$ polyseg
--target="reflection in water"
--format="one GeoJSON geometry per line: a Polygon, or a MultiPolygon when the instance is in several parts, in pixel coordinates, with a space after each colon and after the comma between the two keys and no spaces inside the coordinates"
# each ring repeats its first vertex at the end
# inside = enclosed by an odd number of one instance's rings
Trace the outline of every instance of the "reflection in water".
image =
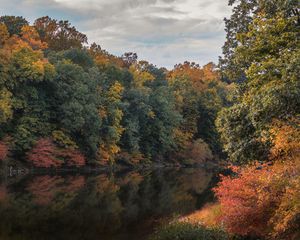
{"type": "Polygon", "coordinates": [[[155,224],[157,224],[162,220],[175,215],[188,213],[200,206],[206,198],[213,174],[201,169],[186,169],[180,170],[157,171],[144,173],[133,172],[118,174],[83,175],[69,176],[58,175],[28,176],[20,181],[14,182],[14,179],[9,179],[0,183],[0,240],[11,240],[20,239],[24,240],[47,239],[98,239],[113,239],[123,240],[146,239],[147,235],[151,233],[155,224]]]}

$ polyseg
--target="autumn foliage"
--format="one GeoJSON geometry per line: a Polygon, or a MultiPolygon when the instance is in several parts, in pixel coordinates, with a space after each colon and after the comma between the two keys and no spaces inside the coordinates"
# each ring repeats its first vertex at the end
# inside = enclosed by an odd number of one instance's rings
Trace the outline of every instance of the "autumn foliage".
{"type": "Polygon", "coordinates": [[[2,142],[0,142],[0,160],[4,160],[6,157],[8,153],[8,148],[6,144],[2,142]]]}
{"type": "Polygon", "coordinates": [[[85,164],[85,158],[78,150],[74,149],[65,149],[58,154],[65,159],[67,166],[84,166],[85,164]]]}
{"type": "Polygon", "coordinates": [[[34,166],[39,167],[58,167],[62,166],[63,162],[55,157],[56,155],[56,149],[54,143],[49,139],[40,139],[29,153],[28,155],[28,159],[34,166]]]}
{"type": "Polygon", "coordinates": [[[85,180],[83,176],[73,176],[66,178],[66,179],[60,176],[51,176],[45,175],[47,176],[39,176],[34,178],[28,185],[26,189],[32,194],[35,203],[39,205],[48,205],[58,196],[64,194],[71,196],[73,195],[84,186],[85,180]]]}
{"type": "Polygon", "coordinates": [[[274,145],[271,151],[271,156],[274,161],[264,164],[257,163],[253,165],[242,168],[234,167],[235,176],[222,176],[221,182],[214,190],[218,198],[221,205],[221,215],[220,219],[230,233],[246,236],[262,237],[273,239],[300,239],[300,223],[299,219],[300,215],[300,166],[299,143],[299,131],[296,125],[285,125],[276,123],[271,131],[274,135],[273,141],[274,145]]]}
{"type": "Polygon", "coordinates": [[[47,138],[39,139],[27,156],[29,161],[36,167],[48,168],[51,167],[60,167],[64,165],[69,166],[83,166],[85,163],[85,159],[83,155],[79,151],[75,149],[61,149],[57,147],[51,139],[47,138]]]}

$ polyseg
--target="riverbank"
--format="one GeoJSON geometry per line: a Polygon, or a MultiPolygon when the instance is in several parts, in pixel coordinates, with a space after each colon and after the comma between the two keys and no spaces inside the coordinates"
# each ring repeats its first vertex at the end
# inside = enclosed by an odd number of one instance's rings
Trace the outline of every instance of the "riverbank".
{"type": "Polygon", "coordinates": [[[65,173],[80,173],[84,174],[93,173],[110,172],[143,171],[159,169],[194,168],[204,168],[208,170],[212,170],[218,172],[224,170],[224,165],[220,164],[216,162],[209,162],[201,164],[194,165],[190,165],[166,163],[162,163],[142,164],[134,166],[128,166],[120,164],[116,164],[111,166],[91,166],[75,167],[53,168],[38,168],[24,165],[14,160],[13,164],[8,163],[1,167],[0,175],[6,175],[10,176],[32,174],[45,174],[49,173],[53,174],[58,173],[56,174],[65,173]]]}

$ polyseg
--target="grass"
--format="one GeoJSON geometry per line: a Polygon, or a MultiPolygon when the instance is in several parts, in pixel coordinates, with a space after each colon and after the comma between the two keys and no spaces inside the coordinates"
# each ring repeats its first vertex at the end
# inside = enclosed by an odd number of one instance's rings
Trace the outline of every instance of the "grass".
{"type": "Polygon", "coordinates": [[[149,239],[150,240],[229,240],[229,238],[227,234],[222,230],[217,228],[208,228],[204,226],[193,224],[186,222],[179,222],[177,221],[164,226],[158,229],[157,230],[149,239]]]}

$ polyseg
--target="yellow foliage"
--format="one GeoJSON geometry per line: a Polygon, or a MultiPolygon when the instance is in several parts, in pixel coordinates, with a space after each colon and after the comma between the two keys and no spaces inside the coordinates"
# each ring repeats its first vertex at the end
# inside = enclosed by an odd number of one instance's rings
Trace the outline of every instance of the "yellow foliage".
{"type": "Polygon", "coordinates": [[[0,92],[0,123],[6,122],[8,119],[12,118],[12,106],[11,99],[12,95],[8,90],[4,89],[3,88],[0,92]]]}
{"type": "Polygon", "coordinates": [[[2,47],[9,37],[9,34],[7,28],[5,24],[0,23],[0,47],[2,47]]]}
{"type": "Polygon", "coordinates": [[[70,137],[66,135],[63,131],[59,130],[56,130],[52,132],[52,137],[54,141],[55,142],[62,147],[68,148],[77,149],[78,147],[74,141],[72,141],[70,137]]]}
{"type": "Polygon", "coordinates": [[[173,131],[173,135],[176,142],[180,148],[185,149],[192,140],[194,134],[188,131],[184,131],[178,128],[173,131]]]}
{"type": "Polygon", "coordinates": [[[107,94],[107,99],[109,103],[113,103],[121,99],[123,91],[124,91],[124,88],[117,80],[110,88],[107,94]]]}
{"type": "Polygon", "coordinates": [[[152,111],[149,111],[147,115],[149,116],[147,117],[153,118],[151,119],[155,118],[156,114],[152,111]]]}
{"type": "Polygon", "coordinates": [[[129,69],[130,72],[133,76],[135,88],[136,87],[140,88],[143,87],[146,82],[150,82],[154,80],[156,78],[153,75],[146,71],[143,71],[141,68],[140,70],[138,65],[136,65],[132,64],[129,69]]]}

